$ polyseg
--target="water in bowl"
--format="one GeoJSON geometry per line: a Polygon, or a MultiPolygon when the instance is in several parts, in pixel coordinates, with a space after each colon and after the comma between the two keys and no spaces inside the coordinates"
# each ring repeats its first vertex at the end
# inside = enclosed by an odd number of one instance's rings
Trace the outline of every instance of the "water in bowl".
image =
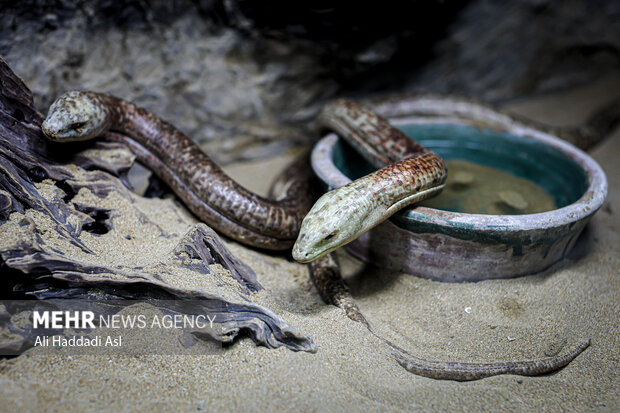
{"type": "Polygon", "coordinates": [[[530,214],[552,210],[556,208],[554,198],[541,187],[527,179],[521,178],[493,167],[486,166],[460,159],[447,160],[448,176],[444,190],[436,197],[423,201],[419,205],[432,208],[457,212],[477,214],[510,215],[530,214]]]}

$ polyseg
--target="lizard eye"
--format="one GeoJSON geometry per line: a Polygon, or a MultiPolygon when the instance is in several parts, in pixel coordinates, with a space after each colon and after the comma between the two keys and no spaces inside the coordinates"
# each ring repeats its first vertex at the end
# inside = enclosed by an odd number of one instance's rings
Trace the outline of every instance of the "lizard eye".
{"type": "Polygon", "coordinates": [[[324,241],[327,241],[333,238],[338,232],[338,230],[334,230],[334,231],[327,235],[324,239],[324,241]]]}
{"type": "Polygon", "coordinates": [[[84,126],[86,126],[87,122],[76,122],[69,125],[69,129],[74,130],[78,132],[81,132],[84,126]]]}

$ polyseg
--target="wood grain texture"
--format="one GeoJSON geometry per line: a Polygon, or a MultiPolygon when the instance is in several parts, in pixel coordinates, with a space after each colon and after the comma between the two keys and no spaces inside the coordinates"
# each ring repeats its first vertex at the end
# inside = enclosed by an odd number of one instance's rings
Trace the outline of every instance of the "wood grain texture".
{"type": "MultiPolygon", "coordinates": [[[[64,297],[79,298],[119,298],[124,290],[133,291],[132,298],[156,298],[201,300],[203,312],[217,314],[222,326],[220,333],[214,339],[228,343],[241,333],[246,334],[259,344],[271,347],[285,346],[293,350],[315,351],[314,342],[291,327],[268,308],[254,302],[256,292],[262,290],[253,271],[233,256],[211,228],[183,218],[187,214],[174,204],[167,206],[178,215],[186,234],[176,233],[139,208],[143,201],[128,188],[125,175],[136,157],[121,143],[100,141],[96,143],[61,145],[47,141],[39,127],[44,117],[34,109],[31,92],[0,57],[0,257],[3,265],[16,271],[17,283],[5,285],[5,289],[22,290],[39,299],[64,297]],[[115,233],[114,221],[122,216],[135,216],[140,225],[140,231],[152,231],[171,245],[169,251],[144,264],[112,261],[106,254],[109,249],[121,249],[120,241],[111,238],[115,233]],[[179,271],[199,276],[212,283],[213,291],[181,283],[178,279],[179,271]],[[94,202],[98,200],[115,199],[118,211],[108,202],[94,202]],[[225,271],[214,271],[214,264],[219,264],[225,271]],[[95,201],[89,202],[88,192],[95,201]]],[[[29,337],[23,336],[27,346],[29,337]]]]}

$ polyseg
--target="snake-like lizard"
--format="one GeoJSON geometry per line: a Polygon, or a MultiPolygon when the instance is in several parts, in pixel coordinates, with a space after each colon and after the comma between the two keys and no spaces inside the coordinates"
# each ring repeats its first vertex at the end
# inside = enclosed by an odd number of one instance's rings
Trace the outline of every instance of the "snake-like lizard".
{"type": "Polygon", "coordinates": [[[173,126],[150,112],[122,99],[100,93],[75,91],[66,93],[53,103],[42,126],[44,133],[53,141],[77,141],[102,136],[125,143],[141,162],[167,183],[193,213],[220,232],[247,245],[272,250],[287,250],[293,246],[293,257],[302,262],[310,262],[312,278],[323,300],[345,309],[349,317],[366,325],[372,333],[390,346],[398,362],[410,372],[428,377],[457,380],[471,380],[501,374],[538,375],[559,369],[567,364],[589,345],[589,339],[565,354],[533,361],[486,363],[468,363],[429,361],[414,356],[375,333],[358,308],[341,277],[333,250],[351,241],[402,208],[438,193],[444,185],[446,172],[443,160],[390,125],[387,121],[356,103],[346,100],[338,100],[326,105],[318,119],[322,126],[336,131],[356,148],[370,162],[381,169],[322,196],[308,213],[312,202],[309,184],[310,167],[296,160],[281,176],[287,177],[285,195],[276,201],[258,196],[239,185],[227,175],[190,139],[173,126]]]}

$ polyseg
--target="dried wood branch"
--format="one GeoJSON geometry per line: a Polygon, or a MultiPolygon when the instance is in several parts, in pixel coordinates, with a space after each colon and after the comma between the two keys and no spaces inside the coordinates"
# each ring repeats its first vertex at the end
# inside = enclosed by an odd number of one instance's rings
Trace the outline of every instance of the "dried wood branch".
{"type": "MultiPolygon", "coordinates": [[[[131,298],[144,300],[155,299],[193,299],[201,304],[192,311],[203,311],[217,316],[222,328],[215,338],[223,342],[231,341],[241,332],[248,334],[256,343],[272,347],[285,346],[294,350],[315,351],[314,341],[297,332],[266,307],[259,304],[262,288],[252,270],[232,255],[213,230],[198,222],[173,200],[141,198],[128,188],[126,173],[134,162],[134,156],[121,144],[102,141],[95,143],[57,144],[46,140],[40,129],[42,115],[34,109],[32,94],[20,78],[14,74],[5,61],[0,59],[0,256],[3,266],[19,271],[18,282],[7,286],[40,299],[62,298],[105,299],[131,298]]],[[[12,348],[27,346],[32,337],[24,332],[22,343],[8,343],[12,348]]]]}

